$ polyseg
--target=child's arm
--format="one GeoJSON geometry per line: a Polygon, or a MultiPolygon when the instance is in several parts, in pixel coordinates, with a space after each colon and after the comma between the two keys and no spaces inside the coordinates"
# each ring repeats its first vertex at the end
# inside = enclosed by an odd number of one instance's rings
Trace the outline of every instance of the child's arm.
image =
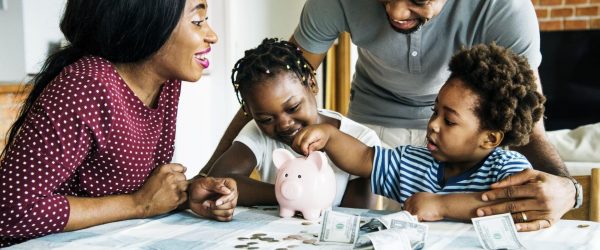
{"type": "Polygon", "coordinates": [[[417,216],[420,221],[435,221],[445,219],[449,219],[467,221],[474,217],[483,216],[477,214],[477,210],[479,207],[491,205],[502,201],[486,202],[481,199],[481,197],[483,192],[467,193],[436,194],[424,192],[419,192],[414,194],[404,202],[404,209],[412,214],[417,216]]]}
{"type": "Polygon", "coordinates": [[[237,183],[238,195],[238,205],[246,206],[261,205],[278,205],[275,195],[275,189],[273,184],[263,182],[249,178],[256,165],[256,158],[252,152],[245,144],[236,141],[231,146],[214,164],[211,168],[208,176],[221,177],[226,177],[233,178],[237,183]]]}
{"type": "Polygon", "coordinates": [[[309,126],[300,131],[296,136],[291,147],[300,154],[307,155],[311,152],[323,149],[331,160],[341,169],[351,174],[363,177],[370,177],[373,163],[374,149],[366,145],[355,138],[340,131],[336,128],[327,124],[318,124],[309,126]]]}

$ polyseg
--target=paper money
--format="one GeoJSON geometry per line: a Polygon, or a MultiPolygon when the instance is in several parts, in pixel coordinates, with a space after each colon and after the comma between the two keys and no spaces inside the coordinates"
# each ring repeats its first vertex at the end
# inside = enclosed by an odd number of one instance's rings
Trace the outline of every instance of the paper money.
{"type": "Polygon", "coordinates": [[[384,215],[378,218],[377,219],[381,221],[387,228],[390,228],[392,219],[393,220],[397,220],[418,223],[418,221],[417,217],[410,214],[409,212],[405,211],[401,211],[395,213],[384,215]]]}
{"type": "Polygon", "coordinates": [[[425,247],[425,243],[427,236],[428,230],[428,226],[425,224],[400,220],[392,219],[390,225],[390,229],[396,229],[400,231],[404,235],[405,235],[410,242],[411,249],[420,250],[425,247]]]}
{"type": "Polygon", "coordinates": [[[354,244],[358,237],[358,233],[360,220],[360,216],[356,215],[347,214],[328,210],[326,210],[323,216],[321,226],[322,226],[321,231],[319,235],[319,243],[323,242],[324,243],[335,243],[354,244]]]}
{"type": "Polygon", "coordinates": [[[476,218],[472,218],[473,225],[478,235],[480,242],[485,249],[525,249],[522,243],[519,241],[516,228],[510,212],[505,214],[502,214],[476,218]]]}
{"type": "Polygon", "coordinates": [[[398,229],[388,229],[386,230],[380,231],[366,234],[365,236],[369,239],[372,244],[373,248],[377,250],[410,250],[414,248],[411,248],[410,241],[407,236],[402,230],[398,229]]]}

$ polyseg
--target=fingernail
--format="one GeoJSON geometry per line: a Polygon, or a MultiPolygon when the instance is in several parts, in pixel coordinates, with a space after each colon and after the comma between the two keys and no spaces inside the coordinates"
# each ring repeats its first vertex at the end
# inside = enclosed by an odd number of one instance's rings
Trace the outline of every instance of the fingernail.
{"type": "Polygon", "coordinates": [[[518,232],[519,231],[521,230],[521,226],[518,224],[515,225],[518,232]]]}
{"type": "Polygon", "coordinates": [[[478,217],[481,217],[485,215],[485,213],[480,209],[479,208],[476,212],[478,217]]]}
{"type": "Polygon", "coordinates": [[[219,200],[217,200],[215,204],[218,206],[222,205],[223,203],[223,201],[219,200]]]}
{"type": "Polygon", "coordinates": [[[488,196],[485,194],[482,195],[482,200],[484,201],[488,201],[488,196]]]}

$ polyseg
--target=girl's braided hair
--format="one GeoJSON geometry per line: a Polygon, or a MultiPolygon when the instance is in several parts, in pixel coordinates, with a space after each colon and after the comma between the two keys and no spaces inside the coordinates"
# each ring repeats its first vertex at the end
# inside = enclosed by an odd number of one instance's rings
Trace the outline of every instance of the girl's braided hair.
{"type": "Polygon", "coordinates": [[[255,85],[275,76],[283,72],[288,73],[293,73],[301,82],[305,87],[309,87],[311,79],[314,78],[314,71],[312,67],[302,55],[302,51],[297,46],[292,43],[274,38],[265,38],[258,47],[245,51],[244,56],[236,62],[232,71],[231,78],[237,98],[245,111],[244,100],[245,93],[255,85]]]}

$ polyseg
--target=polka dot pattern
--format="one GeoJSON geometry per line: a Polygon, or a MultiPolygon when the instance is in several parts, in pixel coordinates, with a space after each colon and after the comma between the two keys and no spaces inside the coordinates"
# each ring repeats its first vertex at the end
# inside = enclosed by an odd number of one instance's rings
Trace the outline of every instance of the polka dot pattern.
{"type": "Polygon", "coordinates": [[[126,194],[138,190],[156,167],[170,162],[173,156],[177,109],[181,86],[181,81],[171,80],[164,83],[161,90],[157,107],[153,109],[146,107],[119,76],[113,64],[101,57],[85,57],[65,68],[46,88],[37,100],[12,145],[0,165],[0,247],[8,246],[28,239],[62,231],[69,218],[70,209],[66,196],[97,197],[116,194],[126,194]]]}

